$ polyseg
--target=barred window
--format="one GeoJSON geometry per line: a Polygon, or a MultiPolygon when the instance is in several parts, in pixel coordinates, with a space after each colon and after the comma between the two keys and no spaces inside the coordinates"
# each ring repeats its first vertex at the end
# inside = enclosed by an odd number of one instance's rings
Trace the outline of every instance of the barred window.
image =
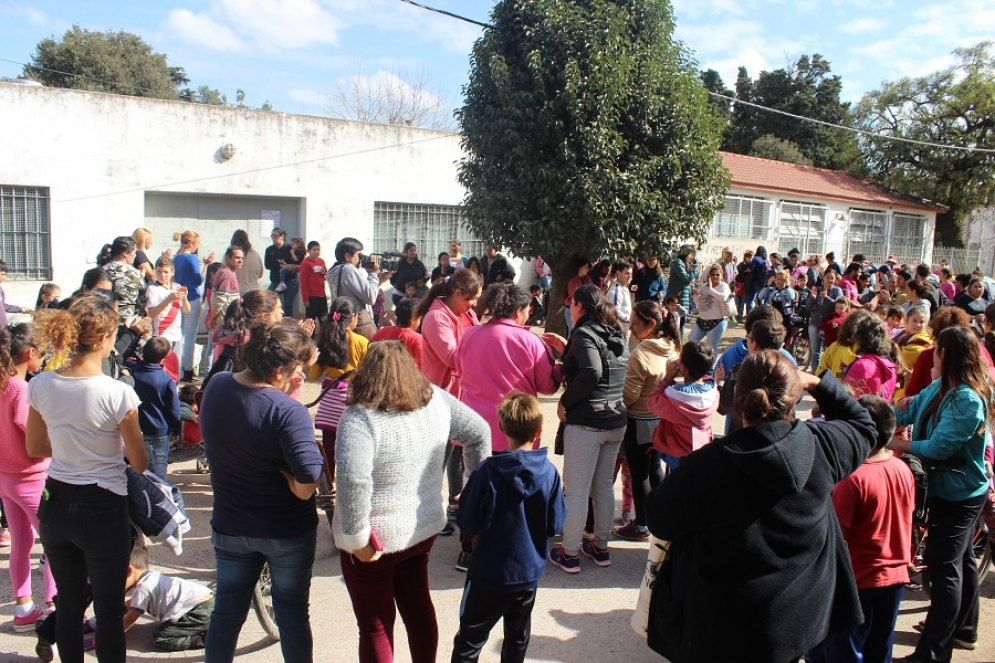
{"type": "Polygon", "coordinates": [[[886,220],[887,216],[885,212],[870,210],[850,209],[850,224],[849,229],[851,242],[869,244],[883,244],[885,240],[886,220]]]}
{"type": "Polygon", "coordinates": [[[437,255],[442,252],[449,252],[449,241],[457,237],[462,243],[462,253],[466,256],[479,256],[483,254],[484,243],[465,229],[459,206],[448,205],[431,205],[385,202],[374,202],[374,246],[370,249],[375,252],[390,251],[401,251],[405,243],[412,242],[416,245],[420,259],[431,269],[437,264],[437,255]]]}
{"type": "Polygon", "coordinates": [[[893,214],[893,223],[891,240],[892,244],[916,246],[920,246],[925,242],[924,231],[926,220],[924,216],[920,215],[897,212],[893,214]]]}
{"type": "Polygon", "coordinates": [[[796,248],[804,255],[814,254],[819,255],[823,254],[826,225],[827,207],[820,205],[786,201],[781,204],[779,235],[779,247],[796,248]]]}
{"type": "Polygon", "coordinates": [[[13,280],[50,280],[51,273],[49,189],[40,187],[25,187],[0,185],[0,257],[7,263],[8,277],[13,280]]]}
{"type": "Polygon", "coordinates": [[[770,213],[773,203],[767,199],[735,196],[726,196],[724,208],[717,213],[713,222],[712,235],[719,238],[728,238],[766,240],[768,236],[770,219],[770,213]]]}

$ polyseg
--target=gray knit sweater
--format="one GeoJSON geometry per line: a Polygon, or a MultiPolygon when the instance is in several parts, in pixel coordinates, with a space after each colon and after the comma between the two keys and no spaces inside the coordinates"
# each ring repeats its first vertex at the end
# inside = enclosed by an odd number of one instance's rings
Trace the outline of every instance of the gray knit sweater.
{"type": "Polygon", "coordinates": [[[442,495],[443,461],[447,441],[451,439],[463,443],[465,468],[474,468],[491,453],[491,435],[489,426],[479,415],[444,391],[433,387],[433,398],[424,408],[411,412],[386,412],[355,405],[346,409],[339,424],[336,445],[336,506],[333,524],[334,541],[339,549],[349,552],[365,547],[369,543],[371,527],[375,529],[386,553],[402,551],[437,534],[446,524],[445,501],[442,495]]]}

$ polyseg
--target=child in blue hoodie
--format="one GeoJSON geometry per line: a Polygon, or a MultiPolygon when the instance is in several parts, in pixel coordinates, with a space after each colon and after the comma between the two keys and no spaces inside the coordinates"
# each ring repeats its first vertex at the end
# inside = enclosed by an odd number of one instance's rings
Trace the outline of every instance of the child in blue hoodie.
{"type": "Polygon", "coordinates": [[[457,520],[461,532],[476,536],[460,610],[460,628],[454,640],[452,663],[471,663],[477,660],[492,628],[503,618],[505,639],[501,657],[501,663],[520,663],[524,661],[530,638],[531,620],[539,578],[545,570],[548,538],[560,531],[565,520],[566,508],[559,473],[548,459],[546,448],[531,450],[532,443],[540,437],[542,429],[542,412],[535,396],[512,391],[498,407],[500,429],[508,437],[508,451],[495,454],[481,463],[468,480],[460,496],[457,520]]]}

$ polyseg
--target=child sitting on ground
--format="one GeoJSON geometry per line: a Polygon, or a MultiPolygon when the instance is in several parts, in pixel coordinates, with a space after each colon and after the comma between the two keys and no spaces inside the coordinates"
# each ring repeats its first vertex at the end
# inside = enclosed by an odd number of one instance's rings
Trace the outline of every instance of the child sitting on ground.
{"type": "Polygon", "coordinates": [[[671,471],[678,467],[679,459],[711,442],[711,419],[717,410],[720,396],[714,380],[705,376],[711,371],[713,355],[710,345],[702,341],[690,341],[682,347],[679,362],[671,363],[666,374],[649,398],[648,404],[650,411],[660,417],[660,422],[653,434],[653,445],[671,471]],[[683,379],[683,384],[677,384],[676,379],[678,373],[683,379]]]}
{"type": "Polygon", "coordinates": [[[565,520],[566,508],[559,474],[547,457],[547,448],[532,449],[533,442],[541,437],[543,417],[539,403],[534,396],[512,391],[498,407],[500,429],[508,437],[508,451],[496,453],[480,464],[467,481],[461,495],[457,521],[462,533],[476,536],[460,610],[460,627],[455,639],[451,663],[476,661],[493,627],[503,617],[505,639],[502,649],[502,661],[524,661],[530,638],[531,617],[539,581],[545,569],[548,538],[560,531],[565,520]]]}
{"type": "Polygon", "coordinates": [[[127,611],[123,617],[124,630],[128,630],[144,612],[160,621],[152,633],[153,644],[159,649],[165,651],[181,651],[203,648],[214,605],[214,597],[210,589],[196,582],[169,576],[149,569],[149,555],[146,548],[137,546],[132,550],[126,583],[126,592],[131,592],[131,597],[126,602],[127,611]]]}

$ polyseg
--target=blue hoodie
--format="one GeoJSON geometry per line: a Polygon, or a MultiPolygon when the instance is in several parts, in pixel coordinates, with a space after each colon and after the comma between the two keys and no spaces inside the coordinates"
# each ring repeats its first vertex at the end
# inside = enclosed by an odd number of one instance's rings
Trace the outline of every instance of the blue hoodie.
{"type": "Polygon", "coordinates": [[[462,533],[477,536],[468,571],[468,580],[486,590],[498,592],[520,592],[536,588],[546,565],[547,540],[561,530],[565,519],[566,507],[559,474],[547,457],[547,449],[500,452],[483,461],[469,479],[460,497],[457,521],[462,533]]]}

